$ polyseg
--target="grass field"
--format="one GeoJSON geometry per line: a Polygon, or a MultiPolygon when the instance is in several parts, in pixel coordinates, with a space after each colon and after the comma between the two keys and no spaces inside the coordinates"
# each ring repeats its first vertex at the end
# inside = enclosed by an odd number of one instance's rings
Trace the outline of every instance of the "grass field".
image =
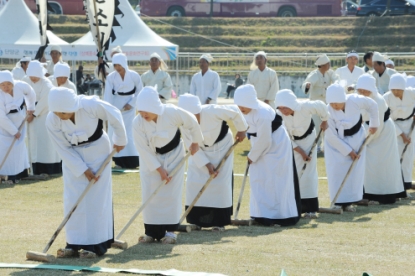
{"type": "MultiPolygon", "coordinates": [[[[122,238],[129,243],[129,248],[125,251],[110,249],[104,257],[93,260],[67,259],[57,259],[55,264],[84,266],[96,266],[116,268],[132,268],[165,270],[173,268],[184,271],[200,271],[220,273],[228,275],[278,275],[283,268],[288,275],[361,275],[365,271],[375,275],[415,275],[415,215],[414,202],[404,200],[390,206],[358,207],[357,212],[340,215],[320,214],[319,219],[311,220],[302,219],[295,227],[228,227],[224,233],[213,233],[207,230],[189,233],[179,233],[177,245],[165,245],[159,244],[137,245],[138,236],[145,232],[141,215],[122,238]]],[[[53,177],[49,180],[42,182],[25,182],[14,186],[0,185],[0,263],[34,263],[25,259],[25,254],[28,250],[41,251],[63,218],[63,210],[62,197],[63,183],[62,177],[53,177]]],[[[122,174],[113,173],[113,190],[115,229],[116,235],[141,203],[139,173],[122,174]]],[[[0,269],[0,275],[76,275],[79,273],[41,270],[0,269]]],[[[234,172],[240,174],[244,172],[249,144],[245,141],[236,149],[234,172]]],[[[320,180],[319,195],[321,206],[329,206],[329,200],[326,180],[320,180]]],[[[249,218],[249,185],[247,185],[239,218],[249,218]]],[[[65,245],[65,234],[63,230],[48,253],[55,254],[57,249],[65,245]]],[[[239,195],[242,177],[235,177],[234,203],[239,195]]],[[[319,176],[325,176],[324,158],[320,157],[318,164],[319,176]]]]}

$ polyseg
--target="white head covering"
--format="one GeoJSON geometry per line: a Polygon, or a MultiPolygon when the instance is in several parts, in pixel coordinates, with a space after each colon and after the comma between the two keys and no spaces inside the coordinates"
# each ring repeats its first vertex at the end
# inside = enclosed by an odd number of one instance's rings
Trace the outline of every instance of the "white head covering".
{"type": "Polygon", "coordinates": [[[406,82],[406,87],[409,88],[415,88],[415,76],[408,76],[406,82]]]}
{"type": "Polygon", "coordinates": [[[80,101],[80,96],[77,96],[72,90],[65,87],[55,87],[50,90],[48,98],[49,111],[53,112],[57,112],[72,113],[77,111],[81,108],[80,101]]]}
{"type": "Polygon", "coordinates": [[[347,58],[351,57],[355,57],[359,59],[359,56],[357,52],[353,51],[352,51],[347,54],[347,58]]]}
{"type": "Polygon", "coordinates": [[[57,45],[51,45],[51,51],[50,49],[51,53],[53,51],[59,51],[57,52],[62,53],[61,47],[57,45]]]}
{"type": "Polygon", "coordinates": [[[356,86],[356,89],[362,89],[367,90],[371,92],[371,96],[376,96],[378,92],[378,90],[376,86],[376,80],[371,74],[365,73],[358,78],[356,86]]]}
{"type": "Polygon", "coordinates": [[[214,60],[212,56],[210,55],[212,54],[204,54],[198,59],[201,60],[199,59],[204,59],[209,63],[210,63],[214,60]]]}
{"type": "Polygon", "coordinates": [[[13,76],[11,72],[7,70],[3,70],[5,71],[0,71],[0,84],[4,82],[9,82],[13,84],[13,86],[15,82],[14,81],[13,76]]]}
{"type": "Polygon", "coordinates": [[[167,71],[168,67],[164,61],[160,56],[160,55],[155,52],[152,55],[151,53],[150,59],[153,58],[157,58],[160,62],[161,63],[160,66],[161,70],[166,71],[167,71]]]}
{"type": "Polygon", "coordinates": [[[155,87],[147,86],[141,90],[137,97],[137,110],[140,111],[148,112],[160,115],[162,114],[164,110],[164,106],[161,102],[159,96],[159,95],[155,87]]]}
{"type": "Polygon", "coordinates": [[[123,53],[123,52],[120,46],[117,46],[111,49],[111,54],[114,53],[123,53]]]}
{"type": "Polygon", "coordinates": [[[275,98],[275,105],[277,108],[283,106],[283,107],[287,107],[295,111],[299,110],[300,106],[301,105],[297,102],[297,98],[296,95],[291,90],[287,89],[283,89],[283,90],[278,91],[275,98]]]}
{"type": "Polygon", "coordinates": [[[388,58],[380,53],[375,51],[373,54],[372,58],[372,62],[386,62],[388,58]]]}
{"type": "Polygon", "coordinates": [[[36,60],[30,62],[26,71],[26,75],[30,77],[32,77],[43,78],[47,71],[44,67],[43,64],[36,60]]]}
{"type": "Polygon", "coordinates": [[[405,90],[406,86],[406,81],[405,77],[401,74],[397,74],[399,73],[392,75],[390,79],[389,86],[389,90],[395,89],[404,90],[405,90]]]}
{"type": "Polygon", "coordinates": [[[26,56],[22,57],[16,64],[16,67],[21,68],[21,62],[29,62],[31,61],[31,57],[24,57],[26,56]]]}
{"type": "Polygon", "coordinates": [[[337,83],[334,83],[327,88],[326,95],[326,101],[328,104],[333,103],[342,103],[346,102],[346,96],[345,91],[343,86],[337,83]]]}
{"type": "Polygon", "coordinates": [[[65,77],[69,78],[70,76],[70,67],[66,63],[62,64],[63,63],[57,63],[54,67],[54,76],[55,78],[60,77],[65,77]]]}
{"type": "Polygon", "coordinates": [[[254,70],[258,68],[256,64],[256,57],[258,56],[262,56],[266,59],[267,59],[267,55],[264,51],[260,51],[256,53],[253,58],[253,61],[250,66],[250,70],[254,70]]]}
{"type": "Polygon", "coordinates": [[[117,64],[121,65],[125,70],[128,70],[128,64],[126,55],[122,53],[117,53],[119,54],[115,54],[112,58],[112,62],[114,65],[117,64]]]}
{"type": "Polygon", "coordinates": [[[323,55],[319,55],[316,60],[315,65],[318,66],[324,65],[330,62],[330,61],[329,57],[325,54],[321,54],[323,55]]]}
{"type": "Polygon", "coordinates": [[[259,104],[258,101],[257,97],[257,93],[253,85],[249,84],[239,86],[236,90],[234,94],[234,102],[236,105],[248,108],[254,109],[258,109],[259,104]]]}
{"type": "Polygon", "coordinates": [[[394,68],[395,65],[393,61],[389,59],[385,61],[385,65],[392,65],[394,68]]]}
{"type": "Polygon", "coordinates": [[[198,114],[201,112],[202,108],[202,106],[199,97],[187,93],[180,96],[179,95],[178,106],[181,108],[193,114],[198,114]]]}

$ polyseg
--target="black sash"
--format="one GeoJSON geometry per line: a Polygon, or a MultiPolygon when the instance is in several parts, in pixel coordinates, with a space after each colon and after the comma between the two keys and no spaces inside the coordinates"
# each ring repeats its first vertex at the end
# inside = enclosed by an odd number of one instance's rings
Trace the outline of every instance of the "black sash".
{"type": "MultiPolygon", "coordinates": [[[[223,121],[222,124],[221,129],[219,135],[214,143],[215,144],[223,140],[226,136],[228,132],[229,128],[229,127],[226,121],[223,121]]],[[[205,147],[210,147],[207,145],[205,145],[205,147]]]]}
{"type": "Polygon", "coordinates": [[[19,106],[19,110],[17,109],[10,110],[9,114],[12,113],[16,113],[23,109],[23,108],[25,104],[25,102],[24,99],[20,107],[19,106]]]}
{"type": "MultiPolygon", "coordinates": [[[[90,136],[88,140],[83,142],[78,143],[78,145],[78,146],[84,144],[93,142],[99,139],[103,134],[103,122],[100,118],[98,121],[97,127],[94,133],[90,136]]],[[[72,146],[77,146],[77,145],[73,145],[72,143],[72,146]]]]}
{"type": "MultiPolygon", "coordinates": [[[[362,126],[362,115],[361,115],[359,120],[357,124],[355,124],[352,128],[348,129],[345,129],[344,132],[344,136],[352,136],[356,134],[360,129],[362,126]]],[[[337,131],[339,130],[337,129],[336,129],[337,131]]]]}
{"type": "MultiPolygon", "coordinates": [[[[276,115],[271,125],[272,133],[276,131],[282,124],[282,117],[277,114],[276,115]]],[[[248,133],[248,137],[249,136],[257,137],[257,133],[248,133]]]]}
{"type": "Polygon", "coordinates": [[[301,140],[305,138],[312,133],[315,126],[313,121],[312,118],[308,129],[302,136],[295,136],[293,135],[294,140],[301,140]]]}
{"type": "Polygon", "coordinates": [[[396,119],[396,121],[404,121],[408,120],[412,117],[414,116],[415,112],[415,107],[414,109],[410,116],[406,118],[403,119],[401,118],[396,119]]]}
{"type": "Polygon", "coordinates": [[[160,154],[165,154],[175,149],[180,143],[180,136],[181,134],[179,129],[178,129],[173,139],[167,144],[161,148],[157,148],[156,146],[156,152],[160,154]]]}
{"type": "MultiPolygon", "coordinates": [[[[117,92],[118,95],[122,96],[126,96],[131,95],[135,93],[136,87],[134,87],[133,90],[132,90],[129,92],[117,92]]],[[[115,95],[115,91],[116,90],[112,89],[112,94],[115,95]]]]}
{"type": "MultiPolygon", "coordinates": [[[[383,121],[385,122],[389,119],[390,115],[390,108],[388,108],[386,112],[384,114],[384,120],[383,121]]],[[[369,125],[369,121],[364,122],[368,125],[369,125]]]]}

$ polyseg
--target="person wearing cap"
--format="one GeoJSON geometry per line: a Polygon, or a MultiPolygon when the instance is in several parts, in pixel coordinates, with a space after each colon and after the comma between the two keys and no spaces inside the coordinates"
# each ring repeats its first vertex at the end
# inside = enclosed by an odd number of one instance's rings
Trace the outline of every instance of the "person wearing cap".
{"type": "Polygon", "coordinates": [[[201,103],[206,104],[217,104],[217,99],[221,91],[221,85],[220,78],[217,72],[211,70],[209,67],[213,60],[213,57],[209,54],[203,54],[199,59],[199,66],[201,71],[193,75],[191,82],[190,89],[189,93],[199,97],[201,103]]]}
{"type": "Polygon", "coordinates": [[[252,84],[257,92],[258,99],[268,104],[275,109],[274,103],[276,94],[279,89],[279,83],[277,73],[272,69],[267,66],[267,54],[263,51],[258,51],[254,56],[253,61],[250,67],[250,71],[247,79],[247,84],[252,84]]]}
{"type": "MultiPolygon", "coordinates": [[[[379,118],[379,126],[377,132],[372,137],[366,148],[366,158],[364,184],[364,193],[363,198],[369,200],[369,204],[391,204],[395,203],[397,198],[401,198],[406,197],[402,180],[399,158],[397,141],[394,124],[390,116],[390,110],[387,105],[385,100],[378,92],[376,86],[376,81],[372,75],[368,74],[364,74],[357,80],[356,89],[360,95],[373,99],[378,104],[379,118]]],[[[362,114],[365,127],[367,131],[369,127],[369,115],[365,110],[362,114]]]]}
{"type": "MultiPolygon", "coordinates": [[[[103,63],[103,58],[100,58],[97,66],[95,67],[94,72],[95,79],[102,80],[102,74],[101,76],[102,70],[102,68],[98,74],[99,64],[103,63]]],[[[115,71],[113,64],[114,63],[108,62],[105,63],[109,66],[105,66],[105,79],[106,77],[106,76],[115,71]]],[[[110,54],[111,59],[115,54],[122,53],[124,53],[123,52],[120,46],[115,46],[117,47],[112,48],[110,54]]]]}
{"type": "Polygon", "coordinates": [[[378,52],[374,52],[372,59],[373,66],[374,70],[370,73],[375,77],[376,81],[377,88],[379,93],[382,95],[389,91],[389,82],[392,75],[397,73],[398,72],[393,69],[387,68],[385,64],[385,63],[388,58],[380,53],[378,52]]]}
{"type": "MultiPolygon", "coordinates": [[[[226,161],[220,171],[215,171],[215,167],[218,165],[229,149],[233,144],[233,135],[226,121],[232,121],[237,131],[236,138],[240,143],[244,140],[248,126],[241,112],[236,105],[202,105],[198,97],[190,94],[184,94],[179,97],[178,104],[179,107],[195,115],[201,129],[204,138],[203,142],[199,144],[200,150],[193,156],[189,158],[186,182],[186,209],[192,202],[211,175],[215,177],[204,192],[188,215],[187,222],[202,227],[211,227],[213,231],[224,231],[226,225],[230,224],[233,210],[232,197],[233,193],[233,151],[226,161]]],[[[186,139],[187,135],[183,135],[185,143],[188,147],[192,142],[186,139]]]]}
{"type": "Polygon", "coordinates": [[[399,156],[402,158],[403,149],[407,144],[407,149],[404,154],[401,166],[405,190],[411,189],[412,183],[412,174],[414,162],[414,144],[412,141],[415,135],[415,131],[411,131],[411,126],[415,117],[415,88],[406,88],[406,81],[404,76],[400,74],[395,74],[390,78],[389,87],[390,91],[384,94],[384,98],[391,111],[390,117],[394,120],[396,132],[399,156]]]}
{"type": "Polygon", "coordinates": [[[329,86],[327,90],[326,100],[328,104],[329,115],[328,124],[328,128],[325,132],[325,160],[330,199],[332,202],[339,189],[353,161],[357,163],[349,175],[335,203],[336,207],[348,212],[355,212],[356,208],[352,204],[361,200],[363,196],[363,188],[365,172],[366,156],[366,148],[364,148],[358,156],[357,153],[364,142],[366,134],[362,124],[362,112],[367,111],[369,118],[369,133],[374,134],[379,126],[379,117],[377,104],[373,99],[355,94],[346,94],[342,85],[336,83],[329,86]]]}
{"type": "Polygon", "coordinates": [[[76,94],[77,94],[77,90],[75,84],[69,80],[70,74],[70,69],[69,65],[59,63],[55,65],[54,70],[54,75],[48,78],[51,80],[54,87],[65,87],[70,89],[76,94]]]}
{"type": "Polygon", "coordinates": [[[305,213],[304,218],[317,218],[316,212],[319,210],[318,191],[317,155],[316,149],[313,149],[311,157],[308,156],[311,150],[317,135],[312,118],[314,114],[320,117],[322,123],[317,127],[323,131],[327,129],[328,111],[327,106],[321,101],[299,101],[294,93],[291,90],[285,89],[278,92],[275,99],[275,104],[277,108],[277,112],[283,119],[284,125],[291,139],[292,147],[294,151],[294,155],[297,172],[300,174],[304,165],[307,164],[304,172],[299,180],[300,186],[301,201],[302,213],[305,213]]]}
{"type": "Polygon", "coordinates": [[[359,56],[357,52],[353,50],[347,54],[346,61],[347,65],[339,68],[334,72],[339,76],[339,80],[343,80],[347,82],[347,84],[346,89],[347,93],[352,93],[354,92],[356,83],[358,78],[365,73],[363,69],[357,66],[357,65],[359,61],[359,56]]]}
{"type": "Polygon", "coordinates": [[[27,170],[29,167],[28,153],[25,145],[26,126],[20,132],[19,127],[26,119],[32,115],[35,110],[36,95],[32,88],[25,82],[14,80],[10,71],[0,71],[0,156],[0,160],[4,160],[7,152],[11,149],[9,154],[3,165],[0,169],[0,175],[8,176],[8,184],[16,183],[22,178],[28,176],[27,170]],[[12,145],[14,139],[17,139],[13,146],[12,145]]]}
{"type": "Polygon", "coordinates": [[[144,86],[153,86],[157,85],[157,89],[162,103],[164,103],[171,98],[172,88],[172,82],[170,76],[167,72],[168,67],[161,57],[157,53],[153,53],[150,57],[150,70],[146,71],[141,77],[144,86]]]}
{"type": "Polygon", "coordinates": [[[363,58],[364,62],[364,64],[365,64],[363,68],[365,72],[368,72],[373,70],[373,65],[372,61],[373,53],[374,52],[370,51],[366,53],[365,54],[363,58]]]}
{"type": "Polygon", "coordinates": [[[184,163],[173,177],[168,174],[181,162],[185,155],[184,146],[179,128],[188,135],[190,142],[189,150],[193,156],[199,151],[199,144],[203,143],[203,136],[197,121],[194,115],[180,108],[170,104],[161,104],[158,91],[153,87],[144,87],[137,97],[137,109],[140,113],[135,118],[133,123],[134,143],[140,155],[140,176],[142,191],[142,201],[146,202],[157,188],[165,181],[166,183],[151,200],[143,211],[145,234],[139,237],[139,243],[149,243],[158,240],[165,244],[176,243],[177,236],[173,233],[178,229],[182,206],[182,189],[184,181],[184,163]]]}
{"type": "Polygon", "coordinates": [[[47,71],[39,61],[35,60],[30,62],[27,71],[27,76],[22,80],[30,85],[36,94],[36,108],[34,113],[28,117],[28,143],[30,152],[29,157],[32,164],[33,172],[34,175],[47,174],[60,174],[62,171],[61,160],[58,154],[51,144],[50,138],[47,133],[45,124],[47,115],[49,111],[48,102],[48,95],[53,86],[50,80],[44,76],[47,71]]]}
{"type": "Polygon", "coordinates": [[[391,59],[387,59],[385,62],[386,67],[391,69],[395,69],[395,65],[393,61],[391,59]]]}
{"type": "MultiPolygon", "coordinates": [[[[128,69],[127,57],[121,53],[119,54],[115,54],[112,59],[115,71],[109,74],[106,79],[104,98],[104,100],[121,110],[125,127],[127,131],[128,143],[123,151],[115,155],[113,159],[117,168],[135,168],[139,166],[139,157],[138,152],[133,143],[133,134],[132,125],[136,112],[137,96],[142,88],[142,82],[139,74],[134,71],[128,69]]],[[[111,137],[113,130],[111,126],[108,127],[108,132],[111,137]]]]}
{"type": "Polygon", "coordinates": [[[66,64],[62,59],[62,52],[61,47],[56,45],[52,45],[50,49],[50,53],[51,59],[50,61],[47,61],[46,65],[47,73],[44,75],[47,77],[54,75],[54,66],[59,63],[66,64]]]}
{"type": "Polygon", "coordinates": [[[117,108],[101,100],[95,96],[76,95],[72,90],[65,87],[58,87],[50,90],[48,99],[49,111],[46,121],[46,128],[53,146],[58,153],[62,160],[62,164],[64,188],[63,194],[64,214],[69,212],[91,180],[96,181],[65,225],[66,239],[66,246],[57,250],[57,258],[71,257],[93,258],[104,254],[114,241],[114,230],[112,200],[112,185],[111,166],[107,164],[100,177],[96,177],[97,172],[114,147],[118,152],[128,143],[121,113],[117,108]],[[103,121],[108,121],[114,130],[110,137],[103,131],[103,121]],[[114,143],[111,147],[110,139],[114,143]]]}
{"type": "Polygon", "coordinates": [[[22,80],[26,75],[26,71],[31,60],[31,58],[29,57],[23,57],[16,65],[14,69],[13,67],[12,74],[14,79],[17,80],[22,80]]]}
{"type": "Polygon", "coordinates": [[[251,146],[247,158],[250,165],[249,170],[251,191],[250,189],[250,217],[260,224],[268,226],[276,224],[283,226],[288,226],[295,225],[299,220],[301,216],[301,202],[298,178],[295,166],[291,141],[285,127],[282,123],[282,119],[270,105],[258,100],[256,91],[254,85],[249,84],[238,87],[235,92],[234,101],[244,115],[246,122],[248,123],[251,146]]]}

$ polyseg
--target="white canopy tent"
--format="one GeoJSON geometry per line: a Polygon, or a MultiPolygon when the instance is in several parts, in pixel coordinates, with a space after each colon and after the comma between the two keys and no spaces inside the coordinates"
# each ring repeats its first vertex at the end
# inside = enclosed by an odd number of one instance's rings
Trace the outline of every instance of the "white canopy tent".
{"type": "MultiPolygon", "coordinates": [[[[19,59],[24,56],[29,56],[34,58],[40,45],[40,38],[39,23],[37,18],[30,10],[24,2],[24,0],[14,0],[8,2],[0,12],[0,58],[12,58],[19,59]]],[[[55,35],[51,31],[47,31],[47,35],[49,40],[49,45],[58,45],[62,47],[63,51],[62,53],[63,59],[69,59],[65,50],[69,44],[55,35]]],[[[48,47],[45,52],[45,54],[49,54],[48,47]]]]}
{"type": "MultiPolygon", "coordinates": [[[[164,60],[176,60],[178,53],[178,46],[162,38],[149,28],[136,14],[127,0],[120,0],[119,8],[125,16],[116,15],[116,18],[122,27],[113,27],[116,38],[109,48],[112,48],[119,45],[127,56],[129,60],[137,61],[140,60],[148,60],[150,56],[153,52],[157,52],[164,60]]],[[[91,33],[90,31],[81,38],[70,44],[71,48],[68,52],[72,60],[81,61],[96,60],[97,49],[91,33]]],[[[107,53],[108,58],[110,53],[107,53]]]]}

